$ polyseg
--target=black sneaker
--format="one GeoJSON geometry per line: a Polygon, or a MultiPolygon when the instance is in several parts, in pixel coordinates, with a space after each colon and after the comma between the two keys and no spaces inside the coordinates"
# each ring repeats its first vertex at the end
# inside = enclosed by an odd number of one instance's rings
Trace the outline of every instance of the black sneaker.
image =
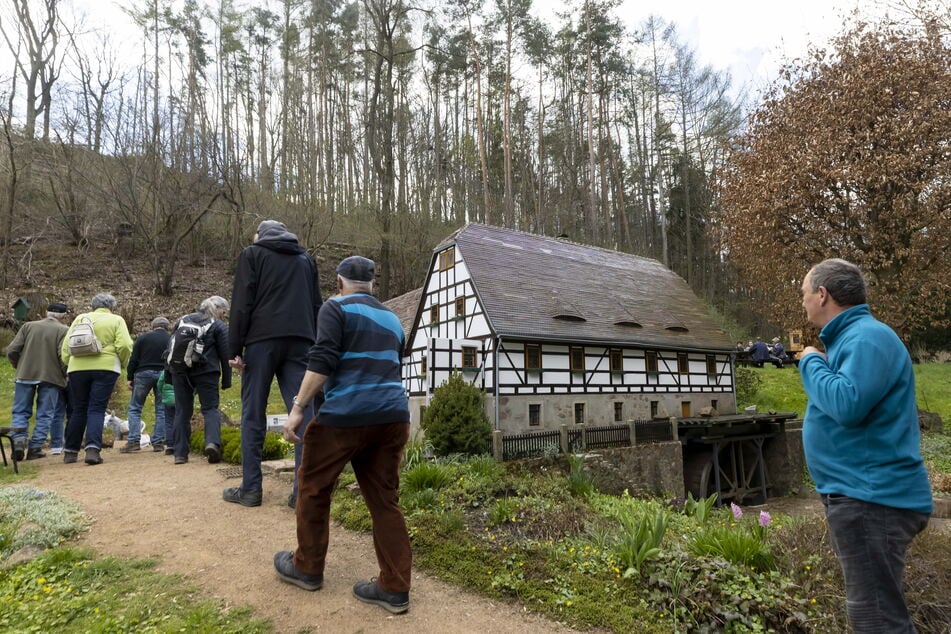
{"type": "Polygon", "coordinates": [[[177,465],[182,464],[186,464],[188,461],[188,457],[186,456],[176,456],[174,459],[174,464],[177,465]]]}
{"type": "Polygon", "coordinates": [[[204,449],[204,453],[209,463],[216,463],[220,462],[221,458],[221,453],[220,449],[217,445],[212,443],[208,443],[204,449]]]}
{"type": "Polygon", "coordinates": [[[166,446],[164,450],[164,455],[173,455],[174,453],[174,448],[171,446],[166,446]]]}
{"type": "Polygon", "coordinates": [[[46,457],[46,454],[39,448],[29,448],[26,455],[25,460],[31,460],[38,459],[46,457]]]}
{"type": "Polygon", "coordinates": [[[164,443],[158,442],[152,444],[152,451],[155,452],[162,452],[166,449],[164,443]]]}
{"type": "Polygon", "coordinates": [[[128,453],[137,452],[141,451],[141,446],[138,441],[132,442],[131,441],[126,443],[126,445],[122,446],[119,450],[120,453],[128,453]]]}
{"type": "Polygon", "coordinates": [[[289,551],[278,551],[274,557],[274,566],[278,576],[284,581],[309,591],[314,591],[318,590],[322,587],[323,579],[323,575],[303,573],[297,569],[293,562],[293,554],[289,551]]]}
{"type": "Polygon", "coordinates": [[[262,499],[262,493],[260,490],[256,491],[243,491],[238,487],[230,487],[223,490],[223,499],[228,502],[240,504],[247,507],[256,507],[261,505],[262,499]]]}
{"type": "Polygon", "coordinates": [[[391,592],[387,591],[380,586],[376,578],[372,578],[369,582],[357,582],[353,587],[353,593],[354,597],[363,602],[377,605],[394,614],[401,614],[407,612],[409,608],[409,592],[391,592]]]}
{"type": "Polygon", "coordinates": [[[78,452],[66,450],[64,450],[63,457],[63,463],[70,464],[78,462],[78,452]]]}
{"type": "Polygon", "coordinates": [[[89,465],[96,465],[104,463],[101,457],[99,448],[86,448],[85,455],[85,463],[89,465]]]}

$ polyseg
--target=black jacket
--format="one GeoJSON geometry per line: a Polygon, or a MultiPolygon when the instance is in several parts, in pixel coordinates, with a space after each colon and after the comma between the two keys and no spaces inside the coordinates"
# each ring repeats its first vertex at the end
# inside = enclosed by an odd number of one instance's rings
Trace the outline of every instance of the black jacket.
{"type": "Polygon", "coordinates": [[[170,333],[163,329],[156,329],[138,336],[134,343],[127,367],[127,379],[133,382],[135,373],[140,370],[152,370],[161,371],[165,366],[165,355],[170,337],[170,333]]]}
{"type": "MultiPolygon", "coordinates": [[[[232,372],[229,363],[228,348],[229,326],[221,320],[215,320],[211,327],[206,332],[202,338],[204,343],[203,354],[207,362],[185,370],[187,375],[194,376],[221,372],[221,389],[229,389],[232,384],[232,372]]],[[[183,317],[174,324],[176,328],[180,320],[186,318],[188,322],[200,323],[207,319],[203,313],[193,313],[183,317]]]]}
{"type": "Polygon", "coordinates": [[[243,250],[239,257],[235,274],[230,315],[229,354],[231,358],[241,355],[248,344],[275,338],[302,338],[311,343],[316,340],[317,316],[322,302],[316,262],[300,245],[295,235],[286,231],[272,230],[259,237],[258,241],[243,250]]]}

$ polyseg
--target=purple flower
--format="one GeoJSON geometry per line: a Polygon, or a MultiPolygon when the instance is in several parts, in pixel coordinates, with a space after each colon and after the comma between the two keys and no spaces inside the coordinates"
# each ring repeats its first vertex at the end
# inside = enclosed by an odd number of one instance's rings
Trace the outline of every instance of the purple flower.
{"type": "Polygon", "coordinates": [[[771,521],[771,517],[769,513],[765,511],[760,511],[759,518],[759,525],[765,528],[769,525],[771,521]]]}
{"type": "Polygon", "coordinates": [[[743,515],[743,511],[735,502],[731,502],[731,510],[735,519],[739,520],[743,515]]]}

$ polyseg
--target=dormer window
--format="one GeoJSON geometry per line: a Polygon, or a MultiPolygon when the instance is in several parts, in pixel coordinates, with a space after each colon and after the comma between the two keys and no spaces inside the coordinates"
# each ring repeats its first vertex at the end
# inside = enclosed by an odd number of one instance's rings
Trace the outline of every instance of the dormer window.
{"type": "Polygon", "coordinates": [[[632,320],[622,320],[614,322],[615,326],[630,328],[643,328],[642,324],[632,320]]]}
{"type": "Polygon", "coordinates": [[[586,322],[586,319],[580,315],[571,313],[560,313],[553,316],[553,318],[560,321],[573,322],[586,322]]]}
{"type": "Polygon", "coordinates": [[[665,330],[673,332],[681,332],[685,333],[690,331],[685,325],[677,323],[678,324],[670,324],[665,326],[665,330]]]}

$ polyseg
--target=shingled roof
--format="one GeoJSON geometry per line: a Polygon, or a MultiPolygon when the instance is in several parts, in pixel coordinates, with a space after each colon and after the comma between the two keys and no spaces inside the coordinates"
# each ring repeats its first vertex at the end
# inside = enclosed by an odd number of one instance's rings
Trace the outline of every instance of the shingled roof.
{"type": "Polygon", "coordinates": [[[420,287],[404,294],[387,300],[384,304],[394,312],[400,320],[406,340],[410,338],[423,289],[424,288],[420,287]]]}
{"type": "Polygon", "coordinates": [[[682,278],[655,260],[549,237],[480,224],[468,224],[447,238],[435,248],[437,252],[455,243],[459,254],[464,261],[493,331],[504,337],[535,340],[712,350],[732,350],[734,345],[708,314],[704,306],[682,278]]]}

